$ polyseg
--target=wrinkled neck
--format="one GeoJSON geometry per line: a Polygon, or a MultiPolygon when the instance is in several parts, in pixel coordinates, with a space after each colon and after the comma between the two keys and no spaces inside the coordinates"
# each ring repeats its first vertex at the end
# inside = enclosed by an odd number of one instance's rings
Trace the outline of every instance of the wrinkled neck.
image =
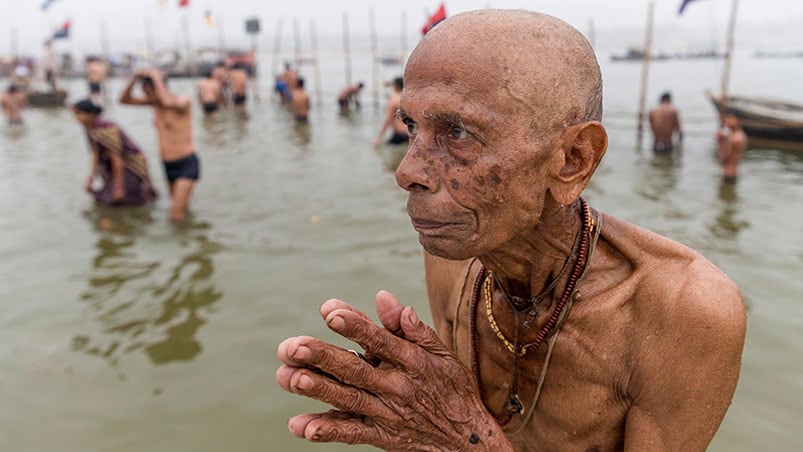
{"type": "Polygon", "coordinates": [[[498,283],[503,291],[509,295],[524,298],[532,298],[540,294],[551,281],[560,274],[571,254],[582,225],[580,200],[566,206],[562,206],[553,201],[546,203],[538,224],[513,239],[498,249],[480,257],[480,260],[485,267],[495,273],[498,283]]]}

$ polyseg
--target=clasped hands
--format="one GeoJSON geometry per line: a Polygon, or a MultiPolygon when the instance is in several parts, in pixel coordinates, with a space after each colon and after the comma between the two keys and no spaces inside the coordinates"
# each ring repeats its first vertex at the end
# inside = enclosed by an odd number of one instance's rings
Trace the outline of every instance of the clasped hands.
{"type": "Polygon", "coordinates": [[[485,408],[480,398],[472,374],[441,341],[434,330],[422,322],[411,307],[404,307],[389,292],[381,291],[376,295],[376,310],[382,326],[377,325],[365,314],[340,300],[330,299],[321,306],[320,313],[330,329],[363,347],[366,353],[364,358],[353,352],[308,336],[291,337],[285,340],[278,346],[278,357],[284,364],[276,372],[277,381],[284,390],[325,402],[336,408],[325,413],[297,415],[288,421],[289,430],[297,437],[317,442],[340,442],[354,444],[368,444],[385,449],[404,450],[512,450],[502,431],[485,408]]]}

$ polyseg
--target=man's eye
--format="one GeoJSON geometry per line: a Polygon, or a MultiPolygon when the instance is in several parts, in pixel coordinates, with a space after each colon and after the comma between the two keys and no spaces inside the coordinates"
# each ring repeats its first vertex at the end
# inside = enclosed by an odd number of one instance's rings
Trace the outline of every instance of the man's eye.
{"type": "Polygon", "coordinates": [[[460,140],[468,138],[469,136],[468,132],[462,126],[456,125],[452,125],[450,130],[453,138],[456,139],[460,140]]]}
{"type": "Polygon", "coordinates": [[[418,124],[413,121],[407,121],[406,124],[408,129],[408,133],[411,135],[415,135],[417,133],[418,129],[418,124]]]}

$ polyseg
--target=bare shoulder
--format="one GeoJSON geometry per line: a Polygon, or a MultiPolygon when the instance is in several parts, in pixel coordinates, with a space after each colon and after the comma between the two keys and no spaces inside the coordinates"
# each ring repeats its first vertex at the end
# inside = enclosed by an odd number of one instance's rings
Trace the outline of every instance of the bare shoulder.
{"type": "Polygon", "coordinates": [[[744,315],[743,299],[737,286],[727,275],[701,254],[682,244],[655,233],[618,219],[606,215],[603,237],[631,263],[636,284],[632,307],[637,314],[642,314],[660,324],[668,324],[672,321],[690,321],[697,319],[702,322],[713,322],[742,319],[744,315]]]}
{"type": "Polygon", "coordinates": [[[629,270],[628,275],[619,285],[628,288],[617,302],[616,314],[622,334],[618,336],[625,361],[624,396],[630,403],[626,425],[626,449],[644,449],[645,444],[664,444],[667,450],[703,450],[715,433],[731,401],[739,373],[746,330],[745,306],[739,289],[731,279],[701,254],[684,245],[628,223],[606,216],[603,231],[606,246],[610,245],[629,270]]]}

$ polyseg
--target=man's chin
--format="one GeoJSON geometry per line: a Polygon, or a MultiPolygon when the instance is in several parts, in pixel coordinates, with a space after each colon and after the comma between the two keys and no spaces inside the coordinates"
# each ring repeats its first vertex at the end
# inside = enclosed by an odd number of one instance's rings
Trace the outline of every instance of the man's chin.
{"type": "Polygon", "coordinates": [[[447,239],[440,237],[433,237],[424,235],[419,233],[419,242],[426,252],[432,255],[443,259],[456,261],[465,260],[474,257],[466,245],[465,241],[459,241],[447,239]]]}

